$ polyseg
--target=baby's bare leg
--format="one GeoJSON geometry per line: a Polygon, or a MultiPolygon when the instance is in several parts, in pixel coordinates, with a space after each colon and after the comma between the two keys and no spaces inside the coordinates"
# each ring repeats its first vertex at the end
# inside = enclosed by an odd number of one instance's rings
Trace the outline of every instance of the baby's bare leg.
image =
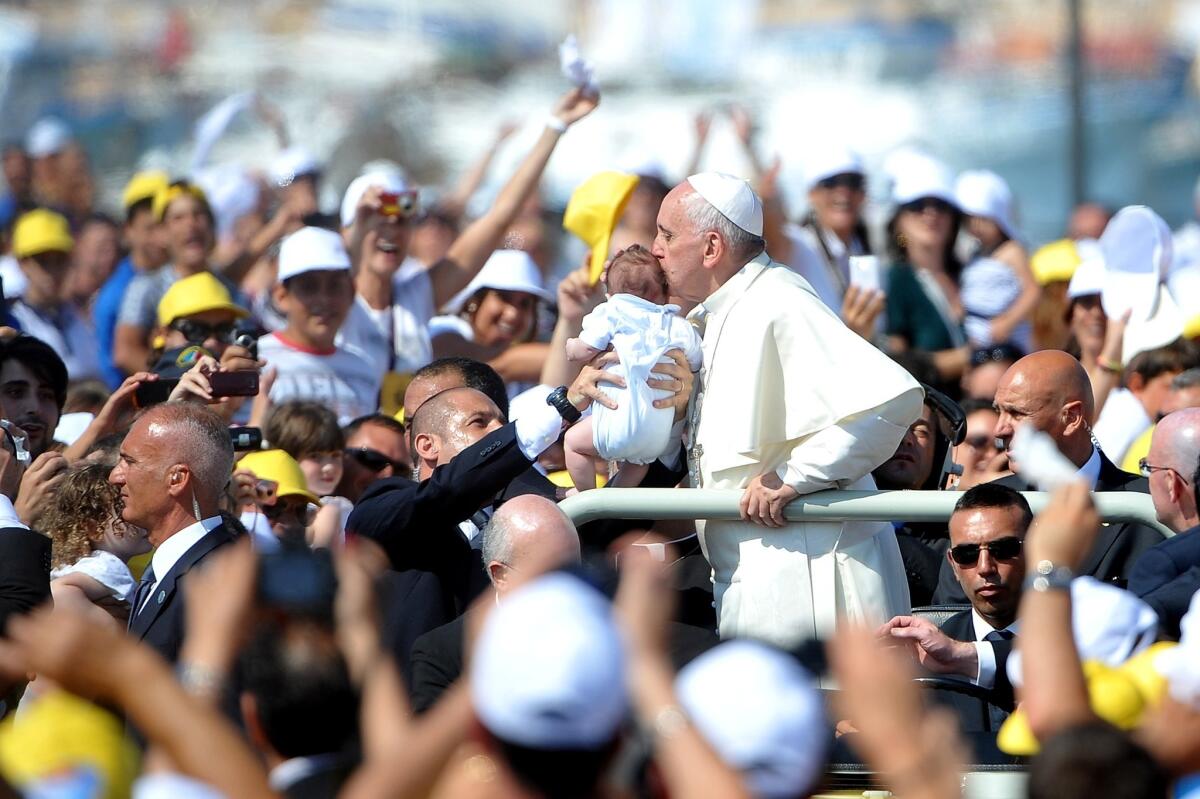
{"type": "Polygon", "coordinates": [[[578,491],[594,489],[596,485],[596,472],[593,458],[597,455],[593,442],[593,417],[588,416],[576,423],[567,430],[564,438],[565,464],[575,486],[578,491]]]}
{"type": "Polygon", "coordinates": [[[644,478],[649,468],[649,464],[634,464],[626,462],[621,462],[617,472],[607,484],[611,487],[638,487],[644,478]]]}

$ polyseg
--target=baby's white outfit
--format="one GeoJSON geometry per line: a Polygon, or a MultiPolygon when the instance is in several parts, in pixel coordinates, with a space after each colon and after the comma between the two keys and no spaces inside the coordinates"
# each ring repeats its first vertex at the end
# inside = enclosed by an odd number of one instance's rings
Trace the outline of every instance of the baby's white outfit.
{"type": "Polygon", "coordinates": [[[674,416],[672,408],[654,408],[653,400],[671,396],[669,391],[651,389],[645,382],[657,364],[671,361],[663,356],[670,349],[682,349],[692,371],[698,371],[702,364],[702,341],[696,329],[679,314],[679,305],[658,305],[631,294],[615,294],[584,318],[579,340],[595,349],[604,350],[611,344],[621,362],[608,370],[625,376],[627,388],[623,389],[604,384],[600,388],[619,405],[615,411],[596,403],[592,404],[593,424],[593,443],[598,454],[605,459],[638,464],[652,463],[671,447],[670,435],[674,416]]]}
{"type": "Polygon", "coordinates": [[[102,550],[96,550],[81,558],[73,564],[56,568],[50,572],[51,579],[56,579],[70,573],[81,573],[94,579],[110,590],[111,596],[122,601],[130,601],[136,585],[128,565],[112,553],[102,550]]]}

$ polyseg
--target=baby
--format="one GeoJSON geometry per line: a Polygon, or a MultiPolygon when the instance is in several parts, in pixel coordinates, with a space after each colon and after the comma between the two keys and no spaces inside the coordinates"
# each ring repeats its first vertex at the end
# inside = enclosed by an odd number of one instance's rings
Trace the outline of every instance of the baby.
{"type": "Polygon", "coordinates": [[[701,339],[695,328],[680,315],[678,306],[664,304],[669,296],[665,276],[658,259],[642,246],[636,244],[618,253],[609,264],[606,281],[609,298],[584,318],[580,337],[567,340],[567,356],[574,361],[589,360],[612,346],[621,362],[609,369],[625,376],[627,388],[606,388],[604,392],[618,403],[613,411],[595,402],[591,414],[569,429],[564,440],[566,465],[577,491],[595,488],[594,456],[624,463],[613,485],[634,487],[641,482],[649,465],[678,443],[670,438],[674,415],[672,408],[654,408],[653,400],[670,396],[670,391],[652,389],[646,382],[657,363],[671,361],[663,356],[669,349],[682,349],[693,372],[702,365],[701,339]]]}

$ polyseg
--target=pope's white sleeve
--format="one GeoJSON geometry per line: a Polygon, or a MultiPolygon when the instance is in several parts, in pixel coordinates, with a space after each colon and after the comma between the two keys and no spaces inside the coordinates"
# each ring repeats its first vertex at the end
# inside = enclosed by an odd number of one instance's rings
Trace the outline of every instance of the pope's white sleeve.
{"type": "Polygon", "coordinates": [[[608,313],[609,303],[605,301],[584,317],[580,333],[578,337],[583,343],[598,350],[606,350],[611,342],[613,325],[608,313]]]}
{"type": "Polygon", "coordinates": [[[842,420],[803,439],[792,451],[787,461],[776,470],[782,481],[802,495],[851,483],[867,474],[893,455],[909,425],[910,398],[907,391],[894,399],[862,413],[842,420]]]}

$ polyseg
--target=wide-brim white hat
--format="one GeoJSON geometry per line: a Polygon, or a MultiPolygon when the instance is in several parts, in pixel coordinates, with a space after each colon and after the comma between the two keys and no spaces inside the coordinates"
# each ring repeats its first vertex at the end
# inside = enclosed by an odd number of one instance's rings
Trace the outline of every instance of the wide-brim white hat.
{"type": "Polygon", "coordinates": [[[803,157],[802,165],[807,189],[811,190],[822,180],[844,174],[865,174],[864,164],[858,153],[841,143],[828,143],[824,145],[814,146],[806,151],[803,157]]]}
{"type": "Polygon", "coordinates": [[[968,170],[960,174],[955,185],[957,204],[964,214],[988,219],[997,224],[1009,239],[1019,238],[1013,212],[1013,198],[1009,186],[999,175],[987,170],[968,170]]]}
{"type": "Polygon", "coordinates": [[[1103,290],[1106,270],[1105,269],[1103,253],[1097,240],[1091,239],[1082,239],[1075,242],[1077,252],[1081,260],[1072,276],[1068,286],[1067,297],[1071,300],[1084,296],[1101,294],[1103,290]]]}
{"type": "Polygon", "coordinates": [[[1102,301],[1106,315],[1110,318],[1119,318],[1131,310],[1131,322],[1150,320],[1155,312],[1159,295],[1159,286],[1167,276],[1172,261],[1172,238],[1170,228],[1154,211],[1145,206],[1129,206],[1120,210],[1110,221],[1100,239],[1100,245],[1104,258],[1106,273],[1102,301]]]}
{"type": "Polygon", "coordinates": [[[442,309],[442,313],[457,314],[463,307],[469,298],[483,288],[532,294],[547,302],[553,302],[554,296],[545,289],[539,268],[527,251],[511,249],[502,249],[494,251],[482,268],[466,287],[453,297],[442,309]]]}
{"type": "Polygon", "coordinates": [[[898,163],[892,165],[892,200],[897,205],[903,205],[925,198],[934,198],[942,200],[957,208],[958,204],[955,194],[951,170],[942,162],[930,156],[914,153],[910,153],[898,163]]]}

